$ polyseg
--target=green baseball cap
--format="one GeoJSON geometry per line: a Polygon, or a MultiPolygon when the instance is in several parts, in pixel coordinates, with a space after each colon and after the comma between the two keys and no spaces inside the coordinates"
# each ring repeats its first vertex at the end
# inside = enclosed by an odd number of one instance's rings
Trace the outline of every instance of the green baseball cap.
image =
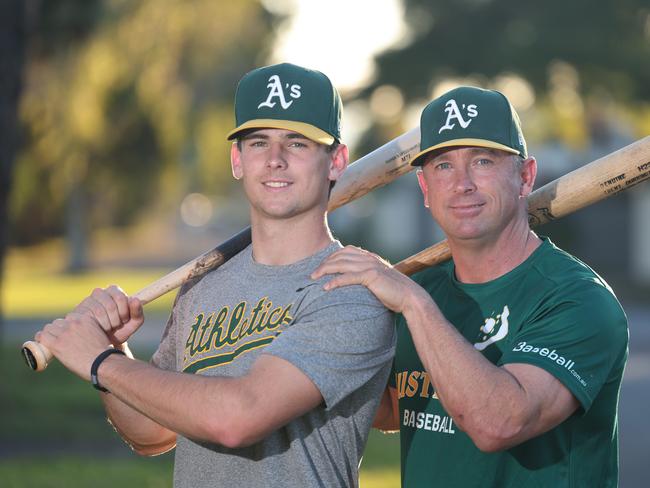
{"type": "Polygon", "coordinates": [[[421,166],[425,161],[427,154],[440,149],[459,146],[469,146],[495,148],[527,158],[527,149],[518,115],[505,96],[497,91],[468,86],[460,86],[431,101],[422,112],[420,124],[421,138],[420,151],[411,162],[412,166],[421,166]]]}
{"type": "Polygon", "coordinates": [[[227,135],[228,140],[236,138],[241,131],[253,128],[272,128],[285,129],[297,132],[314,141],[328,145],[332,144],[335,140],[340,142],[340,124],[342,105],[339,94],[327,76],[319,71],[307,69],[290,63],[283,63],[256,69],[246,74],[239,82],[235,97],[236,128],[227,135]]]}

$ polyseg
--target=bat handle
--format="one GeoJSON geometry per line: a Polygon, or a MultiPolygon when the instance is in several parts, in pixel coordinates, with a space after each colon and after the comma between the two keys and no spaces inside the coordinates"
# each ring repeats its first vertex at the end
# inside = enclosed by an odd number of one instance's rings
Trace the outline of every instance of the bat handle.
{"type": "Polygon", "coordinates": [[[34,371],[42,371],[46,369],[53,356],[50,350],[43,345],[35,341],[26,341],[22,347],[22,355],[27,365],[34,371]]]}

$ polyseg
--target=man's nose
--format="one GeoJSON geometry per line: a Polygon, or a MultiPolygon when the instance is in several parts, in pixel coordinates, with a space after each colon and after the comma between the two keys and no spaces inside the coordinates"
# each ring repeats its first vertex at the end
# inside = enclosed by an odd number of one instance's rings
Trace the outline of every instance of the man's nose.
{"type": "Polygon", "coordinates": [[[454,191],[461,193],[466,193],[471,192],[476,190],[476,186],[473,180],[470,170],[464,167],[460,167],[455,171],[454,178],[454,191]]]}
{"type": "Polygon", "coordinates": [[[286,167],[286,156],[283,145],[280,143],[271,143],[269,149],[268,155],[267,164],[270,168],[286,167]]]}

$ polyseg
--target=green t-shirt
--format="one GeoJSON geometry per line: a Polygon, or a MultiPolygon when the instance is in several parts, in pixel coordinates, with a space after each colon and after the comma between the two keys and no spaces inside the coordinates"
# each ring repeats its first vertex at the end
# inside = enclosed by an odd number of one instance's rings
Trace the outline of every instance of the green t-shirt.
{"type": "Polygon", "coordinates": [[[403,487],[528,487],[602,487],[618,486],[618,460],[617,408],[620,385],[627,356],[628,333],[626,316],[609,286],[588,266],[553,245],[547,238],[523,264],[497,279],[483,284],[462,284],[455,279],[453,262],[424,271],[414,277],[432,296],[446,317],[470,343],[494,364],[528,363],[548,371],[566,386],[580,402],[581,408],[564,422],[550,431],[506,451],[491,453],[481,452],[466,434],[460,430],[439,401],[419,359],[403,317],[398,317],[398,342],[391,383],[398,391],[400,418],[402,481],[403,487]]]}

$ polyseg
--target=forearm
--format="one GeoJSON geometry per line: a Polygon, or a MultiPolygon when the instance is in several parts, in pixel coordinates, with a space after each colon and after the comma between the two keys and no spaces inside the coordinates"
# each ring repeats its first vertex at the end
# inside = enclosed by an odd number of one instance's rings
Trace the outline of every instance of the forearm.
{"type": "Polygon", "coordinates": [[[347,247],[332,254],[313,274],[314,279],[327,274],[335,275],[324,287],[328,289],[354,284],[365,285],[389,309],[402,313],[406,321],[418,354],[441,402],[456,424],[468,434],[479,448],[488,451],[505,449],[550,429],[562,422],[578,408],[578,402],[571,392],[555,376],[543,369],[529,364],[509,364],[499,367],[491,363],[465,339],[445,318],[426,290],[376,256],[363,250],[347,247]]]}
{"type": "Polygon", "coordinates": [[[399,431],[399,419],[397,397],[395,389],[388,386],[383,393],[381,400],[372,425],[375,428],[385,432],[392,432],[399,431]]]}
{"type": "Polygon", "coordinates": [[[514,445],[526,436],[526,426],[534,420],[536,412],[529,409],[525,391],[514,376],[506,370],[491,363],[470,344],[445,318],[434,302],[429,298],[418,297],[404,313],[416,349],[442,404],[455,421],[474,441],[478,447],[490,450],[495,446],[514,445]]]}
{"type": "Polygon", "coordinates": [[[110,390],[112,396],[109,415],[116,414],[121,417],[114,419],[120,431],[122,423],[132,429],[129,434],[137,434],[139,429],[136,425],[143,417],[147,419],[139,433],[146,439],[152,433],[154,439],[163,438],[165,431],[177,433],[189,438],[224,444],[229,443],[223,432],[218,427],[228,423],[229,412],[239,412],[236,406],[227,404],[235,395],[230,394],[214,395],[231,380],[227,378],[215,378],[165,371],[144,362],[114,355],[102,363],[98,373],[101,384],[110,390]]]}
{"type": "MultiPolygon", "coordinates": [[[[205,376],[166,371],[123,355],[111,354],[98,367],[97,376],[100,384],[112,393],[105,397],[106,408],[116,427],[136,449],[144,454],[153,454],[174,446],[174,432],[189,438],[220,444],[229,447],[241,447],[256,442],[278,428],[322,403],[320,392],[309,378],[296,367],[284,360],[262,355],[246,375],[233,378],[205,376]]],[[[110,340],[94,316],[84,313],[74,313],[50,323],[36,335],[36,339],[42,341],[69,370],[85,380],[90,380],[89,373],[94,360],[106,349],[110,340]]],[[[119,338],[112,344],[122,344],[119,338]]]]}
{"type": "Polygon", "coordinates": [[[303,372],[287,361],[268,355],[263,355],[255,361],[248,373],[239,377],[206,376],[165,371],[143,362],[129,359],[123,356],[111,355],[100,367],[98,373],[100,383],[110,390],[114,396],[138,412],[169,430],[189,438],[218,444],[232,448],[244,447],[257,442],[293,419],[320,405],[323,400],[319,390],[303,372]]]}
{"type": "MultiPolygon", "coordinates": [[[[100,397],[108,417],[109,422],[134,451],[142,455],[154,455],[166,452],[174,447],[176,442],[176,433],[162,426],[136,410],[110,393],[100,393],[100,397]]],[[[128,358],[133,359],[133,355],[128,346],[127,342],[114,346],[123,351],[128,358]]]]}
{"type": "Polygon", "coordinates": [[[175,447],[176,441],[176,434],[128,405],[111,393],[101,393],[100,396],[110,422],[127,444],[139,454],[147,456],[161,454],[175,447]]]}

